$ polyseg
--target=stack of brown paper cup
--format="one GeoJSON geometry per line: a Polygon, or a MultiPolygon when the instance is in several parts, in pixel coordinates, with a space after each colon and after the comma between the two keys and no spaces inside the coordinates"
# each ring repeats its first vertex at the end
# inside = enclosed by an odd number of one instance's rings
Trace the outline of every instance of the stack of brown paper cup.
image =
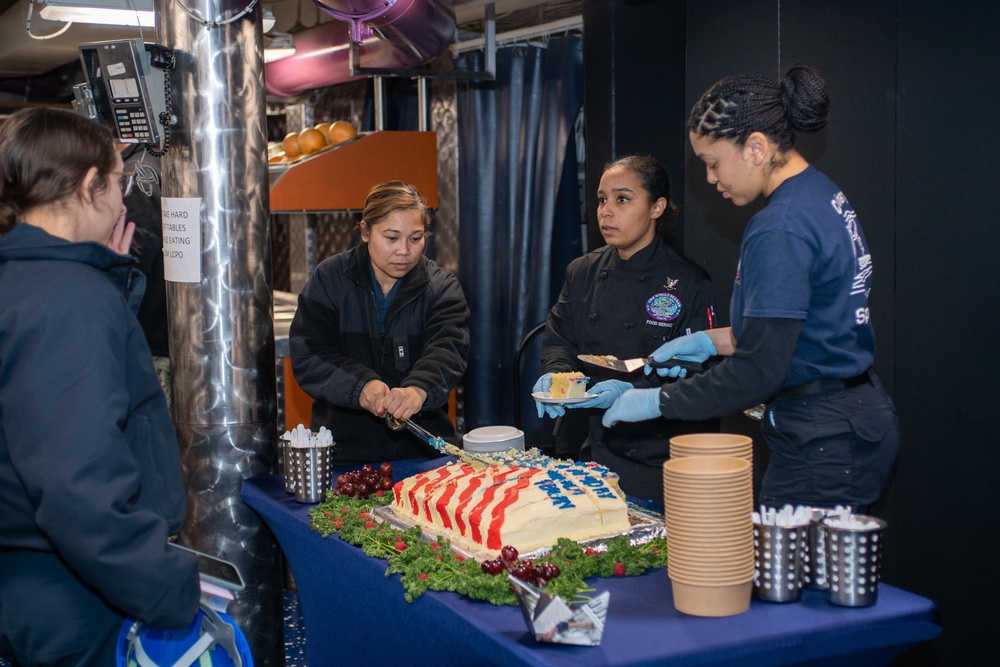
{"type": "Polygon", "coordinates": [[[674,436],[669,441],[671,458],[681,458],[693,456],[725,456],[744,459],[752,463],[753,443],[752,438],[742,435],[726,433],[699,433],[674,436]]]}
{"type": "Polygon", "coordinates": [[[755,567],[752,517],[753,505],[751,464],[745,459],[719,456],[693,456],[665,461],[663,469],[665,514],[667,534],[668,570],[672,583],[675,609],[685,613],[698,616],[727,616],[741,613],[749,608],[755,567]]]}

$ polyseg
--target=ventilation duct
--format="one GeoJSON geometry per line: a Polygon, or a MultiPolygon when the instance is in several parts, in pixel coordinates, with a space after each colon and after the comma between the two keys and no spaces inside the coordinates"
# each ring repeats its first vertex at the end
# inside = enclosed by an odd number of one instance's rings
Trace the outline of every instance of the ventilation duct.
{"type": "Polygon", "coordinates": [[[265,79],[267,91],[275,96],[289,97],[306,91],[360,78],[351,74],[350,61],[351,41],[358,42],[359,65],[366,68],[403,69],[416,67],[431,61],[444,53],[453,40],[456,25],[451,3],[446,0],[320,0],[314,0],[319,8],[336,19],[294,34],[296,55],[265,64],[265,79]]]}

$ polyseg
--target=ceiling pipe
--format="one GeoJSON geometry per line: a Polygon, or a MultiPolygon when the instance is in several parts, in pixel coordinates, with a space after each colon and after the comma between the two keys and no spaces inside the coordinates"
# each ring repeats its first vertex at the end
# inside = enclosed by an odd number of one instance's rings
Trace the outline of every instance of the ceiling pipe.
{"type": "Polygon", "coordinates": [[[292,97],[310,90],[361,78],[350,73],[350,46],[352,41],[357,42],[362,66],[366,68],[401,69],[412,68],[429,62],[445,52],[453,40],[456,24],[451,3],[446,0],[313,0],[319,8],[337,20],[321,24],[294,34],[296,55],[265,64],[265,82],[268,93],[282,97],[292,97]]]}

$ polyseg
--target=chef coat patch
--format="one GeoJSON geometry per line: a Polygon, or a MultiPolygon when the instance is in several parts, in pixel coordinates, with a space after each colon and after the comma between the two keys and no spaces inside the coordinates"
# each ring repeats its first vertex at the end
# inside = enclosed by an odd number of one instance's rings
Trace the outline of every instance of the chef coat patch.
{"type": "Polygon", "coordinates": [[[647,314],[653,319],[662,322],[667,322],[675,320],[680,315],[682,307],[682,303],[676,295],[669,293],[660,293],[654,295],[647,300],[646,305],[647,314]]]}

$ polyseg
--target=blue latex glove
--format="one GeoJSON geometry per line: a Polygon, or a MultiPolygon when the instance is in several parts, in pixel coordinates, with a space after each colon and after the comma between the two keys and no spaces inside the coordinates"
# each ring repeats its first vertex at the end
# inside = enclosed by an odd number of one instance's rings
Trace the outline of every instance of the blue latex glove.
{"type": "Polygon", "coordinates": [[[616,399],[628,390],[633,388],[633,385],[627,382],[612,379],[600,382],[589,388],[587,393],[596,395],[595,397],[582,402],[567,405],[569,409],[580,408],[600,408],[605,409],[610,407],[614,403],[616,399]]]}
{"type": "MultiPolygon", "coordinates": [[[[679,337],[664,344],[651,355],[653,361],[660,363],[676,357],[680,360],[701,363],[718,353],[709,335],[703,331],[679,337]]],[[[688,370],[678,366],[654,369],[660,377],[685,377],[688,370]]],[[[644,368],[645,375],[649,375],[653,368],[647,364],[644,368]]]]}
{"type": "Polygon", "coordinates": [[[644,421],[661,416],[659,404],[660,389],[653,388],[651,389],[630,389],[620,396],[602,418],[602,422],[605,427],[610,427],[621,421],[632,422],[644,421]]]}
{"type": "MultiPolygon", "coordinates": [[[[539,419],[547,416],[551,418],[556,418],[565,414],[565,406],[558,404],[541,403],[538,399],[535,399],[536,406],[539,419]]],[[[532,388],[532,393],[548,393],[551,388],[553,373],[545,373],[536,382],[532,388]]]]}

